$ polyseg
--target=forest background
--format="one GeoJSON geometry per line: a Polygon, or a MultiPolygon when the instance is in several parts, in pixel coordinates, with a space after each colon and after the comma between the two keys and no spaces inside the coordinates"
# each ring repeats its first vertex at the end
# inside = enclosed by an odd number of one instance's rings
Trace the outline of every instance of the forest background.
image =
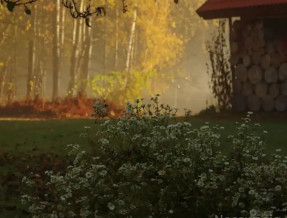
{"type": "MultiPolygon", "coordinates": [[[[215,25],[202,20],[195,12],[205,0],[181,0],[179,4],[175,4],[171,1],[164,1],[136,0],[129,3],[128,12],[123,13],[121,1],[111,0],[105,0],[97,1],[97,5],[103,5],[106,9],[106,16],[92,16],[89,21],[92,27],[87,26],[84,19],[73,19],[67,9],[61,5],[61,0],[50,1],[40,0],[36,4],[28,5],[32,15],[27,15],[27,10],[23,7],[18,7],[11,13],[4,5],[0,5],[0,103],[4,104],[21,99],[31,100],[36,99],[55,100],[61,97],[86,96],[107,99],[121,106],[135,98],[152,95],[158,93],[162,94],[162,102],[178,108],[191,108],[192,112],[197,112],[212,102],[211,92],[208,87],[209,76],[206,72],[206,64],[208,60],[205,43],[210,37],[215,25]]],[[[84,9],[87,2],[78,0],[78,6],[84,9]]]]}

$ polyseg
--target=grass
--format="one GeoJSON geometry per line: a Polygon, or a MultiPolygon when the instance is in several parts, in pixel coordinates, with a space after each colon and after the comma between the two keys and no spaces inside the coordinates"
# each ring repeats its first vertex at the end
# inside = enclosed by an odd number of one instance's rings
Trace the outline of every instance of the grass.
{"type": "MultiPolygon", "coordinates": [[[[85,149],[89,150],[88,138],[84,136],[88,132],[92,133],[96,132],[99,126],[95,124],[95,120],[85,119],[79,120],[48,120],[26,121],[0,121],[0,153],[11,152],[14,154],[18,154],[30,152],[39,153],[44,153],[51,152],[60,155],[65,155],[66,151],[66,145],[71,144],[78,144],[85,149]],[[88,129],[84,127],[91,127],[88,129]]],[[[287,122],[271,121],[261,121],[262,130],[267,130],[268,134],[264,137],[267,143],[266,148],[267,153],[273,152],[276,148],[281,148],[284,153],[287,154],[287,130],[287,122]]],[[[203,125],[208,121],[212,125],[219,125],[224,127],[223,136],[227,136],[234,133],[235,129],[234,123],[239,119],[231,120],[214,120],[210,121],[202,119],[195,119],[190,120],[194,128],[197,128],[203,125]]],[[[222,146],[224,150],[228,150],[228,143],[222,146]]]]}
{"type": "MultiPolygon", "coordinates": [[[[86,136],[86,132],[95,133],[100,126],[95,124],[95,120],[85,119],[81,120],[44,120],[30,121],[10,120],[0,121],[0,210],[0,217],[24,217],[25,213],[17,200],[20,191],[16,192],[17,184],[12,183],[16,181],[20,184],[22,176],[31,171],[30,168],[35,168],[39,170],[49,169],[50,165],[44,166],[43,158],[40,154],[45,154],[44,159],[50,154],[56,155],[49,160],[54,163],[57,157],[65,157],[66,153],[66,145],[71,144],[79,144],[84,150],[90,150],[89,138],[86,136]],[[4,159],[1,156],[6,155],[4,159]]],[[[265,137],[267,153],[272,153],[277,149],[281,147],[283,154],[287,154],[287,122],[273,121],[270,120],[258,122],[262,125],[262,131],[265,130],[269,133],[265,137]]],[[[221,120],[217,119],[208,122],[212,125],[224,126],[223,137],[234,133],[236,126],[233,124],[240,119],[223,119],[221,120]]],[[[208,120],[200,118],[194,118],[190,121],[195,129],[205,124],[208,120]]],[[[230,149],[228,141],[221,147],[225,153],[230,149]]]]}
{"type": "Polygon", "coordinates": [[[95,131],[97,127],[94,123],[95,121],[87,119],[83,119],[79,120],[56,120],[18,121],[0,121],[0,152],[13,152],[14,154],[33,151],[40,152],[52,152],[61,155],[65,153],[66,145],[71,144],[80,144],[85,147],[87,146],[87,137],[84,137],[84,134],[88,131],[95,131]],[[90,129],[85,129],[86,125],[92,128],[90,129]]]}
{"type": "Polygon", "coordinates": [[[22,177],[32,171],[43,171],[54,167],[53,163],[57,164],[57,160],[61,160],[67,154],[66,145],[71,144],[80,144],[84,149],[88,150],[90,146],[88,142],[88,138],[84,135],[87,131],[91,131],[95,132],[98,126],[94,124],[94,120],[82,120],[44,120],[30,121],[10,120],[0,121],[0,217],[26,217],[30,217],[25,212],[19,202],[19,197],[21,190],[19,190],[19,186],[22,177]],[[85,128],[85,126],[90,126],[90,129],[85,128]]]}

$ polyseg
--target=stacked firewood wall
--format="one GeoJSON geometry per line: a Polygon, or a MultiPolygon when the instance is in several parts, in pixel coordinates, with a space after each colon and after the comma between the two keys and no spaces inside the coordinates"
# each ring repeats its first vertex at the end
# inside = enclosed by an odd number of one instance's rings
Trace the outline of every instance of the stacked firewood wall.
{"type": "Polygon", "coordinates": [[[267,40],[266,35],[270,29],[266,30],[262,20],[258,20],[254,21],[235,21],[230,36],[230,47],[231,55],[230,62],[234,70],[233,93],[233,108],[237,111],[243,111],[247,110],[254,111],[264,111],[268,112],[273,111],[285,111],[287,107],[287,49],[284,48],[284,44],[279,37],[271,40],[267,40]]]}

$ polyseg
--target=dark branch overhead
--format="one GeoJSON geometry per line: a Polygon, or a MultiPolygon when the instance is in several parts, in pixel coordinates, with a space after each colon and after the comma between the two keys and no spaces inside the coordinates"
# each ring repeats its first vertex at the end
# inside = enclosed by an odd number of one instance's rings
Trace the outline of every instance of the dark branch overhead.
{"type": "Polygon", "coordinates": [[[208,0],[196,11],[198,15],[205,19],[215,19],[219,18],[238,17],[248,17],[252,18],[261,17],[272,17],[287,16],[287,0],[208,0]]]}

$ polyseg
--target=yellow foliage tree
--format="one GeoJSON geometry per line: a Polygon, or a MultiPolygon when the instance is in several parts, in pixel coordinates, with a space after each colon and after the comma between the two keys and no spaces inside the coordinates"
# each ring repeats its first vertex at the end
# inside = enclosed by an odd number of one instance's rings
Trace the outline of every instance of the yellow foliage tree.
{"type": "MultiPolygon", "coordinates": [[[[152,94],[155,90],[152,89],[151,83],[158,78],[170,77],[170,74],[164,74],[164,70],[168,67],[176,63],[183,50],[183,44],[181,39],[175,32],[172,26],[172,18],[170,15],[171,10],[174,5],[170,2],[143,0],[137,0],[130,4],[128,12],[124,14],[116,12],[122,7],[112,0],[107,6],[107,17],[98,21],[98,25],[106,28],[105,33],[106,52],[108,52],[108,57],[119,55],[123,58],[116,68],[112,68],[104,75],[96,75],[92,81],[92,88],[95,94],[99,97],[107,98],[122,105],[126,102],[142,95],[142,91],[145,90],[152,94]]],[[[115,58],[109,62],[108,66],[114,66],[115,58]]]]}

